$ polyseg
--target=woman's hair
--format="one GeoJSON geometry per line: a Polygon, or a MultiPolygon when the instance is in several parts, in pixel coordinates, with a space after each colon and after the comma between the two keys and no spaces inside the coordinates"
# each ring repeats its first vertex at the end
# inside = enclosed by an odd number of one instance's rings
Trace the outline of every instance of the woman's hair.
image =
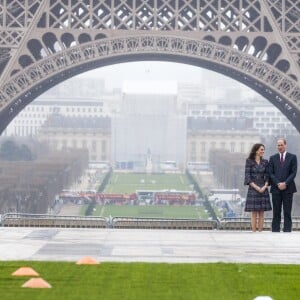
{"type": "Polygon", "coordinates": [[[253,145],[249,155],[248,158],[249,159],[253,159],[254,161],[256,154],[257,151],[261,146],[265,148],[264,144],[258,143],[257,143],[253,145]]]}

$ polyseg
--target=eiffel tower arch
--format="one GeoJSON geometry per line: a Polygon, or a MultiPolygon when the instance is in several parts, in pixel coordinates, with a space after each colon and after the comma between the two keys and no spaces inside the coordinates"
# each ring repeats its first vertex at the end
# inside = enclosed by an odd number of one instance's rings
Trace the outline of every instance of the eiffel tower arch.
{"type": "Polygon", "coordinates": [[[148,60],[159,60],[185,63],[210,69],[223,74],[241,82],[259,93],[266,98],[282,112],[300,132],[300,0],[125,0],[0,0],[0,133],[4,130],[9,123],[21,110],[38,96],[53,86],[75,75],[103,66],[122,62],[148,60]]]}

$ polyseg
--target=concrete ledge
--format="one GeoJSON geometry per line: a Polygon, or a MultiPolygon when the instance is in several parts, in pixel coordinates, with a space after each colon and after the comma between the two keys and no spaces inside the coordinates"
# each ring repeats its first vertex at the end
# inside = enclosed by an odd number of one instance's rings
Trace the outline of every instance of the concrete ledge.
{"type": "Polygon", "coordinates": [[[133,229],[117,229],[63,228],[0,227],[0,260],[33,260],[56,261],[76,261],[85,256],[91,256],[99,261],[132,262],[156,262],[179,263],[228,262],[243,263],[300,264],[300,254],[299,250],[300,238],[300,232],[284,233],[273,233],[268,231],[253,233],[249,231],[235,231],[203,230],[199,231],[191,230],[171,230],[155,229],[151,230],[133,229]]]}

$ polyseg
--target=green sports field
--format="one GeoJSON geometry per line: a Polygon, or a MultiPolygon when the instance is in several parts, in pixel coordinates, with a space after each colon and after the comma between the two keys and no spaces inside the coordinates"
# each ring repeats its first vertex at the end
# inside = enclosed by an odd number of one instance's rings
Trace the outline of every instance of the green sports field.
{"type": "MultiPolygon", "coordinates": [[[[113,174],[103,193],[129,194],[134,193],[138,190],[167,190],[192,191],[193,187],[185,174],[157,174],[135,173],[113,173],[113,174]]],[[[200,219],[207,219],[208,215],[203,206],[196,206],[156,205],[100,205],[96,205],[93,215],[96,216],[108,217],[110,216],[114,217],[118,216],[127,217],[137,217],[160,218],[177,218],[200,219]]],[[[84,215],[88,206],[84,206],[81,211],[81,215],[84,215]]]]}
{"type": "Polygon", "coordinates": [[[300,265],[231,264],[218,263],[204,264],[177,264],[155,263],[102,263],[98,265],[77,265],[73,262],[37,262],[22,261],[7,262],[1,261],[0,266],[0,291],[2,300],[72,300],[121,300],[217,300],[251,300],[260,295],[267,295],[276,300],[298,300],[300,293],[299,279],[300,275],[300,265]],[[39,273],[41,277],[51,285],[51,289],[33,289],[20,287],[30,278],[16,277],[10,275],[21,266],[29,266],[39,273]]]}
{"type": "Polygon", "coordinates": [[[106,193],[119,193],[123,194],[128,193],[128,194],[136,192],[136,190],[160,190],[164,189],[173,190],[190,191],[194,189],[191,187],[187,177],[185,174],[154,174],[132,173],[113,173],[113,174],[109,182],[104,191],[106,193]]]}
{"type": "MultiPolygon", "coordinates": [[[[137,217],[160,218],[176,218],[199,219],[207,219],[208,215],[203,206],[165,206],[151,205],[147,206],[131,205],[96,205],[96,209],[93,213],[93,216],[98,216],[107,217],[111,216],[114,217],[118,216],[127,217],[137,217]]],[[[81,213],[83,216],[87,208],[85,205],[82,209],[81,213]]]]}

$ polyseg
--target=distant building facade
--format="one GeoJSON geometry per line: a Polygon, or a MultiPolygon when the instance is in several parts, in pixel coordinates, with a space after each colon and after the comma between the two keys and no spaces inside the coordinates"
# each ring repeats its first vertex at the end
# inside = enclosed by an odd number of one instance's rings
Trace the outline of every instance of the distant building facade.
{"type": "Polygon", "coordinates": [[[185,104],[185,112],[187,116],[195,117],[216,119],[221,118],[221,119],[225,118],[229,119],[244,118],[251,120],[247,129],[252,130],[256,130],[261,136],[277,136],[298,135],[297,131],[288,119],[274,106],[270,104],[261,102],[255,103],[230,103],[223,101],[219,101],[219,103],[204,103],[206,102],[198,103],[190,102],[185,104]]]}
{"type": "Polygon", "coordinates": [[[106,116],[109,115],[108,111],[103,102],[95,99],[78,100],[74,99],[44,99],[35,101],[23,109],[16,118],[12,121],[4,132],[4,136],[19,136],[23,137],[30,136],[37,136],[41,127],[51,116],[51,115],[59,113],[65,116],[84,117],[106,116]]]}
{"type": "Polygon", "coordinates": [[[229,151],[231,153],[245,153],[245,155],[249,152],[255,141],[256,142],[261,142],[261,138],[257,133],[251,132],[240,131],[206,130],[201,130],[192,133],[188,133],[187,144],[187,162],[209,162],[210,151],[217,149],[229,151]]]}
{"type": "Polygon", "coordinates": [[[89,162],[97,162],[102,161],[107,162],[111,162],[111,121],[110,117],[68,117],[58,114],[57,114],[50,117],[40,130],[38,138],[41,142],[45,142],[53,149],[59,150],[66,149],[87,149],[89,154],[89,162]]]}
{"type": "Polygon", "coordinates": [[[29,136],[38,136],[39,130],[52,114],[60,114],[66,116],[83,117],[87,117],[91,118],[99,116],[107,117],[119,109],[121,92],[117,90],[106,92],[104,88],[104,82],[97,79],[82,79],[76,78],[69,81],[67,81],[51,89],[45,94],[39,97],[29,105],[24,108],[18,115],[8,126],[2,135],[5,136],[20,136],[24,137],[29,136]]]}
{"type": "Polygon", "coordinates": [[[298,133],[291,123],[276,107],[259,99],[247,99],[233,87],[223,86],[212,90],[208,85],[205,89],[196,83],[181,83],[166,81],[155,82],[135,81],[126,82],[121,90],[106,92],[104,82],[97,79],[87,79],[75,78],[53,88],[26,107],[9,125],[2,136],[38,136],[56,149],[69,148],[87,148],[90,153],[89,157],[90,161],[108,161],[117,167],[144,168],[150,156],[153,170],[159,171],[159,165],[171,166],[176,165],[182,169],[190,162],[202,162],[208,164],[210,150],[219,149],[227,150],[231,153],[248,153],[253,143],[258,142],[265,138],[272,138],[278,136],[298,136],[298,133]],[[102,122],[103,118],[110,119],[110,128],[102,122]]]}
{"type": "Polygon", "coordinates": [[[159,167],[163,162],[170,161],[175,161],[179,168],[184,169],[186,158],[186,117],[178,114],[177,107],[177,101],[178,91],[176,82],[144,82],[146,81],[135,82],[129,81],[124,83],[122,94],[122,102],[120,114],[114,115],[112,123],[112,157],[116,167],[124,165],[137,170],[144,170],[148,153],[151,153],[153,171],[159,171],[159,167]]]}

